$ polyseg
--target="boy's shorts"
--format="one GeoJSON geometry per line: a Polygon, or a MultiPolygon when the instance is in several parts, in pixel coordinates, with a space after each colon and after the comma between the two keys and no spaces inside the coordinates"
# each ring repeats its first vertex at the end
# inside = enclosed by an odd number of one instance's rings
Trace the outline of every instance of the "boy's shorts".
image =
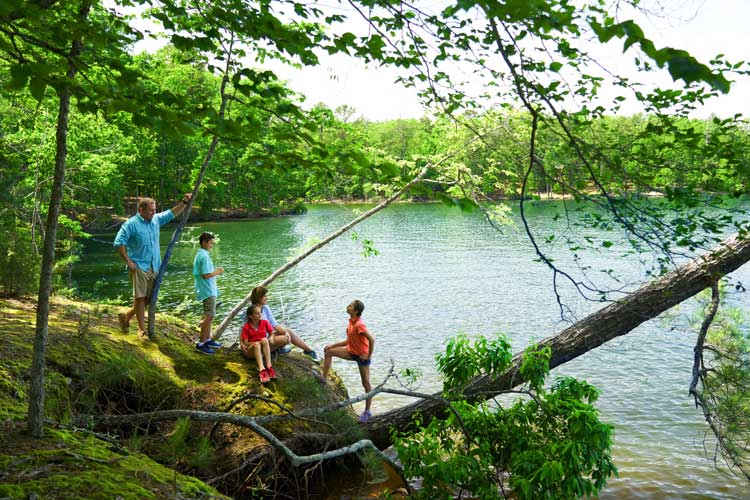
{"type": "Polygon", "coordinates": [[[129,270],[129,274],[133,287],[133,296],[136,298],[150,298],[153,290],[156,274],[152,267],[147,271],[143,271],[140,267],[136,266],[136,271],[129,270]]]}
{"type": "Polygon", "coordinates": [[[350,356],[351,354],[353,360],[357,362],[358,366],[369,366],[371,363],[371,359],[364,359],[361,357],[357,355],[350,353],[350,356]]]}
{"type": "Polygon", "coordinates": [[[215,295],[207,298],[202,301],[203,307],[204,316],[215,317],[217,301],[215,295]]]}

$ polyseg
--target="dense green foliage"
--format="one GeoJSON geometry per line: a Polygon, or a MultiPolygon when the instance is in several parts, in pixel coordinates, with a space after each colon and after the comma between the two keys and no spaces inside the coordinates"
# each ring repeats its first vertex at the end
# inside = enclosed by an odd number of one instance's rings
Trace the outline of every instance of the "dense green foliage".
{"type": "MultiPolygon", "coordinates": [[[[198,203],[202,217],[292,211],[300,202],[339,199],[369,199],[391,193],[393,179],[409,175],[414,165],[452,155],[451,161],[431,172],[431,179],[443,182],[421,189],[422,196],[455,199],[519,198],[522,194],[530,129],[527,113],[516,109],[464,114],[462,125],[444,115],[429,118],[371,122],[353,117],[349,109],[329,110],[320,105],[291,119],[278,119],[278,110],[264,109],[265,98],[233,102],[229,114],[240,129],[218,146],[198,203]],[[474,130],[485,131],[482,140],[472,142],[474,130]]],[[[202,135],[173,133],[139,125],[132,115],[124,112],[91,114],[72,110],[69,146],[69,178],[62,209],[68,223],[58,245],[58,258],[64,258],[77,247],[69,241],[81,235],[80,230],[113,226],[113,217],[130,215],[135,197],[148,194],[167,206],[192,187],[208,143],[202,135]]],[[[643,190],[677,193],[686,190],[704,190],[727,193],[742,192],[748,181],[749,147],[745,128],[724,128],[717,120],[676,119],[674,131],[656,127],[663,119],[640,115],[628,117],[603,117],[581,126],[580,135],[591,134],[591,150],[600,151],[599,180],[607,183],[611,191],[625,194],[643,190]],[[678,130],[686,130],[700,141],[682,142],[678,130]],[[642,169],[647,158],[659,168],[642,169]]],[[[49,196],[45,187],[53,169],[55,102],[49,99],[38,102],[27,92],[15,91],[0,95],[0,125],[2,145],[0,180],[4,186],[0,223],[10,237],[0,242],[2,290],[15,293],[31,291],[40,237],[39,223],[49,196]]],[[[154,54],[137,56],[134,63],[147,78],[152,93],[171,93],[187,107],[218,99],[219,80],[200,62],[186,58],[172,47],[154,54]]],[[[530,172],[526,194],[545,196],[581,193],[596,189],[573,148],[553,129],[539,136],[536,155],[547,164],[555,164],[555,177],[542,170],[530,172]]],[[[278,83],[270,84],[281,106],[294,106],[298,97],[278,83]]],[[[8,66],[0,66],[0,80],[9,80],[8,66]]],[[[57,265],[62,277],[66,271],[65,263],[57,265]]]]}
{"type": "Polygon", "coordinates": [[[421,477],[424,483],[416,498],[449,499],[466,494],[480,498],[567,499],[596,495],[617,472],[610,455],[613,427],[598,420],[598,412],[593,405],[598,396],[597,390],[588,384],[571,378],[558,379],[548,388],[543,385],[549,370],[549,350],[527,349],[520,371],[528,385],[527,389],[509,392],[525,396],[517,399],[496,398],[490,403],[473,404],[461,397],[463,387],[476,375],[499,375],[509,366],[512,356],[509,342],[502,336],[488,342],[484,337],[472,344],[464,335],[451,339],[444,354],[438,355],[438,367],[445,378],[444,394],[451,402],[451,411],[446,419],[417,423],[419,431],[395,435],[394,445],[408,477],[421,477]]]}

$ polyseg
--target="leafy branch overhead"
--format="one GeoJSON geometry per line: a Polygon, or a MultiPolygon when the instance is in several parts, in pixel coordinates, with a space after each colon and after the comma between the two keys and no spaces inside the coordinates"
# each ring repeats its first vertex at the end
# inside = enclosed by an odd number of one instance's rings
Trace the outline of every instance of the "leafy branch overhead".
{"type": "MultiPolygon", "coordinates": [[[[363,50],[369,37],[385,43],[374,56],[381,64],[397,64],[406,69],[401,81],[420,90],[426,104],[450,116],[459,127],[478,137],[486,137],[490,127],[499,129],[508,142],[515,141],[513,150],[488,155],[514,167],[521,182],[514,194],[520,198],[525,229],[540,260],[552,270],[555,287],[564,282],[592,300],[603,300],[628,288],[597,280],[590,272],[574,273],[557,265],[534,228],[525,223],[524,201],[540,188],[568,195],[598,218],[570,216],[577,225],[600,224],[624,233],[632,252],[655,254],[650,273],[661,274],[674,266],[675,259],[700,249],[705,250],[720,239],[719,233],[747,226],[744,218],[729,206],[720,208],[724,215],[709,222],[701,207],[719,205],[702,194],[709,169],[700,161],[684,157],[683,152],[701,149],[728,165],[744,170],[745,148],[732,149],[728,140],[742,123],[738,118],[716,119],[698,127],[686,115],[711,97],[730,91],[730,78],[748,73],[744,62],[731,63],[718,56],[706,65],[683,50],[656,46],[634,20],[626,18],[640,13],[640,2],[619,2],[616,18],[599,2],[572,3],[564,0],[547,2],[506,2],[460,1],[438,10],[433,6],[373,1],[362,10],[356,1],[349,2],[368,26],[368,35],[345,37],[352,49],[363,50]],[[608,114],[620,111],[625,102],[634,102],[649,114],[622,136],[623,131],[608,114]],[[620,39],[624,53],[634,62],[609,68],[598,57],[600,46],[620,39]],[[675,82],[675,87],[663,89],[638,80],[632,74],[650,74],[664,68],[675,82]],[[662,191],[667,203],[643,203],[643,195],[662,191]],[[664,173],[682,175],[681,181],[663,183],[664,173]],[[700,186],[683,181],[701,176],[700,186]]],[[[475,206],[493,198],[497,188],[479,185],[473,179],[495,177],[496,164],[484,160],[452,172],[443,169],[443,181],[457,187],[464,186],[461,205],[475,206]]],[[[557,241],[568,241],[571,251],[589,244],[569,233],[557,241]]],[[[484,140],[487,151],[494,147],[493,141],[484,140]]],[[[568,317],[564,303],[560,302],[561,315],[568,317]]]]}

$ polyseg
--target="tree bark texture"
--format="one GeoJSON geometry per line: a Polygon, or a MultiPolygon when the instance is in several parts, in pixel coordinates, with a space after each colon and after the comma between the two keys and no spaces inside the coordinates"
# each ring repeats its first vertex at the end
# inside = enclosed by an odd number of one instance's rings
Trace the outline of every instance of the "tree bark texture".
{"type": "MultiPolygon", "coordinates": [[[[37,303],[37,313],[32,361],[30,372],[29,404],[27,418],[27,427],[31,435],[38,438],[42,437],[45,414],[45,396],[44,387],[46,359],[45,353],[48,336],[48,316],[53,273],[55,262],[55,248],[59,214],[62,200],[66,169],[68,124],[71,98],[71,90],[66,84],[58,90],[59,102],[56,132],[56,146],[55,167],[46,224],[37,303]]],[[[71,46],[70,55],[73,60],[80,55],[83,45],[81,39],[74,39],[71,46]]],[[[83,21],[88,17],[91,2],[84,2],[79,11],[79,18],[83,21]]],[[[67,73],[67,79],[73,79],[78,70],[71,64],[67,73]]]]}
{"type": "MultiPolygon", "coordinates": [[[[737,269],[750,259],[750,237],[736,235],[723,241],[708,253],[643,286],[636,291],[592,314],[555,335],[542,340],[538,345],[551,347],[550,369],[567,362],[613,339],[627,334],[638,326],[709,287],[717,279],[737,269]]],[[[382,449],[391,444],[390,429],[406,430],[412,428],[413,417],[418,413],[426,420],[443,415],[447,407],[441,399],[425,399],[377,416],[363,427],[373,442],[382,449]]],[[[523,354],[518,354],[513,358],[510,369],[498,377],[480,376],[474,379],[464,392],[468,399],[475,402],[487,399],[525,382],[519,371],[523,354]]]]}
{"type": "Polygon", "coordinates": [[[30,376],[29,406],[27,423],[29,432],[35,437],[43,437],[45,395],[44,390],[45,368],[45,352],[48,336],[48,319],[52,277],[55,261],[55,248],[58,220],[64,185],[67,151],[67,137],[70,97],[70,91],[66,88],[60,93],[56,137],[57,144],[54,175],[45,231],[37,304],[37,314],[32,361],[30,376]]]}

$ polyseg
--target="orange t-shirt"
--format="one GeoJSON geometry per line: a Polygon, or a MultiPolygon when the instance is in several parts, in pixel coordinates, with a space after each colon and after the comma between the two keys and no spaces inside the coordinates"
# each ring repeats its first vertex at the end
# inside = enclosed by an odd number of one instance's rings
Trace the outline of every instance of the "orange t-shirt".
{"type": "Polygon", "coordinates": [[[361,317],[359,317],[352,319],[350,318],[347,328],[347,351],[352,354],[362,357],[366,357],[369,353],[369,340],[363,334],[369,332],[361,317]]]}

